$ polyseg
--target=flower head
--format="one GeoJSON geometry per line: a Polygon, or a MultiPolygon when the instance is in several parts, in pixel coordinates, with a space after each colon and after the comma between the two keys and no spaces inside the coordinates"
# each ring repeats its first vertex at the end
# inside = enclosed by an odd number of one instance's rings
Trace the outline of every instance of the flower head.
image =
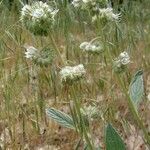
{"type": "Polygon", "coordinates": [[[108,21],[118,21],[120,17],[120,14],[117,14],[113,13],[113,9],[111,8],[101,8],[98,10],[98,14],[97,14],[92,17],[92,21],[96,21],[98,19],[102,19],[108,21]]]}
{"type": "Polygon", "coordinates": [[[24,7],[22,9],[21,13],[21,17],[23,17],[29,13],[31,12],[31,6],[29,5],[24,5],[24,7]]]}
{"type": "Polygon", "coordinates": [[[125,51],[121,53],[120,54],[116,60],[114,62],[114,68],[115,72],[119,72],[120,73],[125,70],[126,66],[126,65],[130,63],[130,58],[129,54],[125,51]]]}
{"type": "Polygon", "coordinates": [[[46,4],[48,3],[44,3],[41,1],[39,2],[34,2],[31,6],[29,5],[24,5],[24,6],[21,11],[21,20],[27,29],[31,31],[33,34],[38,35],[47,35],[48,33],[48,31],[54,23],[55,19],[54,18],[58,11],[59,10],[56,10],[52,7],[48,5],[46,4]]]}
{"type": "Polygon", "coordinates": [[[81,7],[83,9],[90,9],[94,11],[95,9],[95,7],[105,6],[109,3],[108,2],[107,0],[73,0],[72,4],[73,4],[74,7],[81,7]]]}
{"type": "Polygon", "coordinates": [[[95,54],[101,53],[103,51],[103,47],[100,43],[96,43],[95,41],[95,43],[89,42],[84,42],[80,44],[80,49],[84,50],[83,51],[95,54]]]}
{"type": "Polygon", "coordinates": [[[71,84],[74,82],[72,81],[77,81],[81,79],[85,74],[86,72],[84,68],[83,64],[79,64],[79,65],[73,67],[69,66],[67,66],[61,69],[60,73],[61,79],[61,80],[63,83],[67,83],[71,84]]]}
{"type": "Polygon", "coordinates": [[[121,53],[120,54],[118,58],[122,65],[126,65],[130,63],[130,58],[129,54],[125,51],[121,53]]]}
{"type": "Polygon", "coordinates": [[[27,59],[31,59],[35,64],[42,66],[47,66],[47,65],[52,63],[54,56],[54,51],[52,49],[48,48],[44,48],[40,50],[37,49],[32,46],[25,46],[26,49],[25,56],[27,59]]]}
{"type": "Polygon", "coordinates": [[[39,56],[35,61],[35,63],[40,65],[41,66],[46,66],[52,64],[55,54],[53,50],[54,49],[46,48],[48,47],[44,48],[40,51],[39,56]]]}
{"type": "Polygon", "coordinates": [[[82,0],[73,0],[72,3],[72,4],[74,7],[78,7],[82,6],[82,0]]]}
{"type": "Polygon", "coordinates": [[[26,48],[25,57],[29,59],[33,59],[37,57],[37,53],[38,51],[35,47],[31,46],[26,46],[26,48]]]}

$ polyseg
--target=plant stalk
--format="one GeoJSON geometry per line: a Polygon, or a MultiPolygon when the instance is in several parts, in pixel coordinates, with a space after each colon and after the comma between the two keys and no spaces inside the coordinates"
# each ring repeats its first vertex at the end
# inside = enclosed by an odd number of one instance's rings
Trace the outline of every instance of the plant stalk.
{"type": "Polygon", "coordinates": [[[150,138],[148,134],[147,130],[146,130],[142,120],[137,111],[128,93],[119,75],[117,75],[118,79],[119,82],[122,87],[124,93],[125,93],[128,103],[129,108],[134,118],[138,125],[142,130],[145,138],[148,145],[150,145],[150,138]]]}

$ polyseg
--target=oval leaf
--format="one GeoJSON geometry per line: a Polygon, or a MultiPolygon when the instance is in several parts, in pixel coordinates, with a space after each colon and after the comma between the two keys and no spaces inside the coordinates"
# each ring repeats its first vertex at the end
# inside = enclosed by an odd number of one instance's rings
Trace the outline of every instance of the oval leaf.
{"type": "Polygon", "coordinates": [[[126,150],[125,145],[123,141],[117,132],[112,126],[111,124],[108,124],[106,128],[106,137],[105,138],[106,150],[125,150],[125,148],[126,150]]]}
{"type": "Polygon", "coordinates": [[[61,125],[68,128],[75,129],[73,120],[69,115],[62,112],[53,108],[48,108],[50,109],[46,109],[46,111],[47,115],[61,125]]]}
{"type": "Polygon", "coordinates": [[[139,70],[134,76],[130,84],[129,91],[130,98],[135,106],[137,106],[140,102],[142,99],[142,97],[144,93],[144,89],[143,76],[143,71],[141,70],[139,70]]]}

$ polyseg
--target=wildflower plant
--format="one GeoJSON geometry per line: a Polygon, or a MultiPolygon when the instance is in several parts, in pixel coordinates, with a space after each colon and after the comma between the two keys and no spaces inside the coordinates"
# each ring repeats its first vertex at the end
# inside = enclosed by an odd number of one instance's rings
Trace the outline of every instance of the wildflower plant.
{"type": "Polygon", "coordinates": [[[21,11],[21,20],[25,27],[31,32],[36,35],[42,35],[46,36],[47,35],[49,30],[53,25],[55,21],[55,15],[57,14],[58,10],[53,8],[53,7],[48,5],[47,3],[44,3],[41,1],[37,2],[35,2],[30,5],[24,5],[24,6],[21,11]]]}
{"type": "Polygon", "coordinates": [[[120,20],[121,15],[119,12],[118,14],[113,12],[113,8],[112,8],[107,0],[73,0],[72,5],[76,8],[80,8],[84,10],[87,10],[89,12],[92,17],[92,22],[98,21],[99,20],[104,23],[108,22],[109,21],[116,22],[120,20]]]}
{"type": "MultiPolygon", "coordinates": [[[[10,133],[18,133],[14,129],[21,123],[13,124],[16,119],[11,118],[17,108],[19,108],[18,115],[21,116],[23,133],[27,136],[32,136],[26,133],[26,121],[30,121],[29,125],[44,136],[46,135],[41,132],[41,124],[48,127],[48,123],[43,111],[47,105],[52,105],[54,104],[44,99],[54,100],[56,107],[62,105],[69,105],[69,109],[58,109],[52,108],[46,109],[46,114],[59,124],[67,128],[74,130],[80,137],[79,141],[74,149],[79,149],[98,150],[102,149],[113,150],[125,150],[126,146],[116,130],[110,123],[112,122],[116,124],[126,122],[126,113],[122,113],[125,120],[115,122],[117,118],[122,116],[121,105],[115,105],[118,99],[125,97],[134,120],[143,132],[146,144],[150,144],[150,138],[147,130],[138,110],[139,105],[144,97],[144,88],[143,71],[141,70],[135,74],[128,89],[128,83],[130,79],[130,73],[118,74],[125,71],[128,65],[131,61],[130,56],[126,51],[122,52],[116,59],[112,60],[113,52],[110,46],[116,47],[115,54],[126,45],[129,40],[135,47],[135,41],[143,47],[143,43],[148,40],[145,37],[143,41],[138,41],[133,38],[135,34],[144,36],[147,31],[147,27],[139,30],[141,26],[146,26],[144,21],[141,25],[136,19],[137,14],[132,12],[129,16],[123,10],[124,16],[127,20],[127,25],[125,21],[120,27],[118,23],[121,16],[120,12],[115,14],[113,8],[119,8],[114,5],[112,9],[110,6],[110,0],[72,0],[72,5],[80,11],[75,14],[69,0],[48,1],[54,5],[49,5],[41,1],[35,1],[30,5],[24,5],[21,11],[21,20],[27,30],[36,35],[42,36],[37,39],[29,37],[38,47],[26,46],[25,56],[27,60],[31,60],[31,66],[28,65],[24,68],[16,63],[17,62],[22,62],[22,57],[17,57],[17,59],[10,59],[15,61],[15,77],[11,69],[9,75],[11,80],[3,79],[4,75],[7,77],[7,71],[1,69],[2,81],[5,85],[2,88],[4,100],[2,100],[2,118],[9,121],[9,127],[10,133]],[[21,72],[28,69],[27,78],[33,92],[33,103],[30,103],[20,108],[20,103],[16,104],[22,95],[28,91],[26,84],[26,80],[22,80],[18,67],[21,68],[21,72]],[[97,119],[101,125],[106,124],[105,135],[105,142],[99,141],[99,136],[101,141],[104,135],[97,135],[99,132],[97,119]],[[82,42],[77,49],[75,42],[83,38],[89,38],[93,36],[100,36],[100,42],[96,38],[90,41],[82,42]],[[86,70],[83,64],[83,60],[87,66],[88,78],[87,82],[75,84],[86,76],[86,70]],[[55,52],[59,59],[56,65],[52,65],[55,57],[55,52]],[[76,63],[76,60],[82,64],[74,66],[69,66],[69,62],[76,63]],[[59,74],[62,84],[68,86],[61,86],[57,71],[58,68],[61,68],[59,74]],[[19,81],[25,85],[19,86],[14,82],[21,77],[19,81]],[[113,68],[116,74],[111,74],[111,65],[113,61],[113,68]],[[53,49],[44,46],[44,44],[48,45],[52,43],[53,49]],[[134,19],[133,26],[128,26],[131,20],[134,19]],[[56,29],[52,27],[57,19],[56,29]],[[61,13],[57,18],[58,7],[61,13]],[[45,68],[51,64],[49,71],[45,68]],[[99,55],[106,49],[104,55],[99,55]],[[85,54],[91,54],[84,57],[82,51],[85,54]],[[115,89],[115,87],[120,87],[122,90],[115,89]],[[4,108],[7,108],[5,113],[3,113],[4,108]],[[73,40],[69,39],[73,34],[73,40]],[[20,88],[12,88],[16,85],[20,88]],[[106,22],[108,26],[104,27],[106,22]],[[92,24],[91,20],[96,23],[92,24]],[[12,98],[16,101],[11,101],[12,98]],[[136,29],[131,30],[132,27],[136,29]],[[115,85],[119,83],[120,86],[115,85]],[[135,27],[137,24],[137,30],[135,27]],[[48,36],[43,38],[43,36],[48,36]]],[[[0,46],[6,53],[6,49],[15,44],[4,44],[10,38],[15,42],[17,50],[22,42],[24,32],[18,36],[19,30],[10,29],[4,24],[2,28],[6,31],[7,36],[2,36],[0,46]],[[8,36],[10,37],[3,41],[3,38],[8,36]],[[16,35],[13,31],[17,31],[16,35]]],[[[18,142],[17,134],[12,134],[12,143],[8,143],[15,150],[18,142]]],[[[5,67],[7,63],[2,62],[0,67],[5,67]]],[[[4,147],[7,147],[7,142],[4,138],[4,147]]],[[[127,126],[121,126],[125,129],[129,125],[127,120],[127,126]]],[[[150,65],[142,63],[142,67],[150,65]]],[[[5,59],[1,58],[1,61],[8,60],[9,58],[5,59]]],[[[140,16],[144,17],[144,10],[140,16]]],[[[4,52],[0,57],[6,56],[4,52]]],[[[24,99],[29,99],[27,94],[24,99]]],[[[11,27],[16,28],[16,25],[11,27]]],[[[150,99],[150,94],[147,98],[150,99]]],[[[49,132],[47,132],[45,139],[49,132]]]]}

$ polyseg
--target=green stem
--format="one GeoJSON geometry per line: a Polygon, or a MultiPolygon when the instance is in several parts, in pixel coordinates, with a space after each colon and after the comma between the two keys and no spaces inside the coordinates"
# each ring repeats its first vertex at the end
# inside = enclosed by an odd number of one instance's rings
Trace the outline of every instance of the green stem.
{"type": "Polygon", "coordinates": [[[138,113],[132,102],[132,101],[124,85],[119,75],[117,75],[118,79],[119,82],[122,87],[123,91],[125,94],[127,98],[128,104],[129,107],[132,114],[138,125],[142,130],[144,134],[144,136],[146,140],[146,141],[150,146],[150,138],[147,132],[147,130],[146,130],[142,120],[138,114],[138,113]]]}
{"type": "MultiPolygon", "coordinates": [[[[80,110],[81,107],[79,102],[77,98],[76,99],[76,95],[74,87],[72,87],[72,89],[74,100],[77,113],[77,114],[79,118],[79,122],[82,130],[81,130],[83,133],[83,135],[88,146],[90,150],[94,150],[93,145],[90,140],[88,136],[87,128],[84,121],[83,117],[80,110]]],[[[82,133],[81,134],[82,136],[82,133]]]]}
{"type": "Polygon", "coordinates": [[[52,35],[50,33],[50,38],[53,45],[62,63],[64,65],[67,63],[64,61],[60,52],[54,39],[52,35]]]}

